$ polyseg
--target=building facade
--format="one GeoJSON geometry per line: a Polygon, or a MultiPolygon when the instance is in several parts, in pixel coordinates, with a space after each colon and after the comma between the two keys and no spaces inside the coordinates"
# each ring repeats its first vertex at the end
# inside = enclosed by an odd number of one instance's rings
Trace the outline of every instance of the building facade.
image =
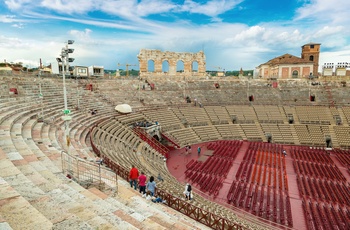
{"type": "Polygon", "coordinates": [[[320,49],[320,44],[316,43],[310,43],[302,46],[302,51],[301,58],[290,54],[285,54],[272,59],[267,62],[262,64],[257,67],[255,72],[258,78],[263,78],[289,79],[294,78],[307,78],[311,76],[318,76],[318,65],[320,49]]]}
{"type": "Polygon", "coordinates": [[[87,77],[89,76],[88,67],[84,66],[74,66],[73,74],[74,76],[83,77],[87,77]]]}
{"type": "Polygon", "coordinates": [[[307,44],[306,44],[301,47],[302,49],[301,58],[305,60],[307,60],[313,62],[313,69],[312,73],[314,76],[318,76],[319,60],[320,52],[320,48],[321,44],[317,43],[309,43],[307,44]]]}
{"type": "Polygon", "coordinates": [[[104,67],[102,66],[90,66],[88,67],[89,77],[104,77],[104,67]]]}
{"type": "Polygon", "coordinates": [[[181,53],[175,52],[168,52],[170,51],[163,52],[159,50],[153,50],[141,49],[137,57],[138,57],[140,69],[140,77],[152,75],[155,76],[161,76],[165,75],[172,76],[195,76],[202,77],[206,75],[206,58],[204,52],[202,51],[195,53],[189,53],[185,52],[181,53]],[[177,67],[181,61],[184,67],[182,72],[177,71],[177,67]],[[152,72],[150,69],[149,62],[153,62],[154,66],[154,70],[152,72]],[[169,66],[166,71],[163,67],[165,63],[169,66]]]}

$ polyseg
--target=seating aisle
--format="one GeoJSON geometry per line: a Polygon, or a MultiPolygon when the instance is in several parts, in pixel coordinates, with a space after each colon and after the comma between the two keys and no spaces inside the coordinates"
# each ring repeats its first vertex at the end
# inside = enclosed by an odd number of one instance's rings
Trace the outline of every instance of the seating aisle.
{"type": "Polygon", "coordinates": [[[297,182],[297,175],[294,169],[293,164],[293,160],[290,153],[289,148],[290,150],[289,146],[283,146],[287,153],[287,156],[285,157],[286,161],[286,165],[288,180],[289,195],[291,200],[291,207],[293,219],[293,227],[297,229],[305,229],[307,228],[305,220],[304,211],[302,205],[302,201],[300,198],[297,182]]]}
{"type": "Polygon", "coordinates": [[[233,167],[231,167],[231,168],[226,179],[224,181],[223,186],[219,193],[218,198],[225,201],[226,199],[227,194],[230,188],[232,183],[235,179],[237,172],[242,161],[249,146],[249,142],[243,141],[243,142],[233,163],[233,167]]]}

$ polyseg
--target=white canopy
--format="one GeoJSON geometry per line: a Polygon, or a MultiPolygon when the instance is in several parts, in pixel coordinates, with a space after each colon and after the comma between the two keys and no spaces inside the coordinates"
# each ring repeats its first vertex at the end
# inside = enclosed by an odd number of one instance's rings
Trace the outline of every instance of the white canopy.
{"type": "Polygon", "coordinates": [[[126,114],[127,113],[131,113],[132,111],[132,109],[130,105],[126,104],[120,104],[116,106],[115,109],[116,111],[122,113],[126,114]]]}

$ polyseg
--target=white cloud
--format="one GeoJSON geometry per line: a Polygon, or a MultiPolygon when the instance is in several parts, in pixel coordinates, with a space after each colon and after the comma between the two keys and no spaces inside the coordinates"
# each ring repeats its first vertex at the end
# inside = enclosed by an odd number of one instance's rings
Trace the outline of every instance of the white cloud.
{"type": "Polygon", "coordinates": [[[14,10],[15,10],[19,9],[25,5],[32,3],[33,0],[5,0],[5,3],[9,9],[14,10]]]}
{"type": "Polygon", "coordinates": [[[74,30],[70,30],[69,33],[69,34],[82,40],[90,40],[91,38],[90,39],[90,35],[92,31],[93,30],[87,29],[83,30],[85,31],[74,30]]]}
{"type": "Polygon", "coordinates": [[[94,11],[101,11],[111,15],[135,21],[140,18],[155,14],[178,12],[186,12],[206,15],[212,17],[212,21],[221,21],[218,17],[221,14],[232,9],[244,0],[211,0],[204,3],[198,3],[192,0],[186,0],[182,5],[174,3],[170,0],[143,0],[139,1],[135,0],[106,0],[102,1],[90,0],[38,0],[5,0],[5,3],[9,9],[14,10],[25,9],[30,11],[34,11],[41,7],[63,14],[83,14],[94,11]]]}
{"type": "Polygon", "coordinates": [[[350,62],[350,46],[344,46],[342,50],[336,51],[331,51],[321,52],[320,57],[320,61],[319,63],[321,67],[323,63],[332,63],[336,64],[339,62],[350,62]]]}
{"type": "Polygon", "coordinates": [[[17,19],[15,15],[0,15],[0,22],[5,23],[10,23],[19,22],[23,20],[17,19]]]}
{"type": "Polygon", "coordinates": [[[283,32],[279,34],[277,34],[276,39],[281,42],[284,43],[291,43],[295,44],[302,43],[304,39],[304,37],[300,32],[300,31],[296,29],[297,30],[287,32],[283,32]]]}
{"type": "Polygon", "coordinates": [[[350,2],[349,0],[339,0],[335,1],[327,0],[310,0],[302,7],[297,10],[296,20],[307,19],[311,19],[329,23],[329,24],[345,22],[350,22],[349,16],[350,2]]]}
{"type": "Polygon", "coordinates": [[[13,37],[9,37],[1,35],[0,36],[0,47],[7,48],[12,48],[10,47],[17,48],[25,47],[25,45],[21,39],[13,37]]]}
{"type": "Polygon", "coordinates": [[[54,10],[61,13],[71,14],[76,13],[80,14],[97,9],[96,3],[95,2],[97,1],[89,0],[42,0],[40,4],[40,6],[41,6],[48,9],[54,10]]]}
{"type": "MultiPolygon", "coordinates": [[[[223,13],[237,7],[242,0],[214,0],[204,1],[186,0],[180,5],[169,0],[77,0],[5,0],[6,6],[10,8],[16,16],[6,15],[0,15],[0,22],[12,24],[12,31],[10,26],[4,26],[0,38],[0,57],[16,61],[19,57],[36,62],[40,57],[45,61],[54,62],[67,38],[75,40],[74,47],[75,65],[103,65],[109,68],[115,68],[117,62],[137,64],[136,56],[141,48],[158,49],[179,52],[197,52],[203,48],[207,57],[208,66],[220,66],[227,69],[252,68],[278,55],[289,53],[300,56],[300,46],[311,41],[322,43],[321,49],[327,50],[326,56],[341,55],[341,52],[328,52],[332,49],[348,48],[349,29],[346,23],[339,23],[340,15],[344,14],[347,10],[329,4],[324,0],[318,0],[310,1],[298,10],[295,20],[280,22],[261,23],[250,26],[242,23],[222,23],[220,17],[223,13]],[[208,16],[211,20],[210,24],[192,23],[190,14],[199,14],[208,16]],[[159,14],[166,17],[174,16],[172,22],[156,20],[148,20],[147,15],[159,14]],[[188,13],[188,20],[176,18],[183,13],[188,13]],[[64,28],[62,26],[54,27],[58,24],[65,25],[66,23],[74,27],[64,28]],[[13,27],[21,27],[25,23],[26,27],[18,32],[13,27]],[[100,18],[93,17],[95,12],[104,16],[100,18]],[[312,21],[321,17],[325,19],[316,23],[312,21]],[[336,9],[340,10],[338,15],[336,9]],[[333,12],[333,16],[328,15],[333,12]]],[[[349,4],[342,0],[342,3],[349,4]]]]}
{"type": "Polygon", "coordinates": [[[20,23],[16,24],[12,24],[11,26],[16,28],[20,28],[18,29],[24,28],[24,24],[20,23]]]}
{"type": "Polygon", "coordinates": [[[146,16],[154,14],[165,13],[163,12],[168,12],[176,7],[174,4],[168,1],[160,0],[143,0],[137,5],[136,9],[136,13],[140,16],[146,16]]]}
{"type": "Polygon", "coordinates": [[[241,32],[234,37],[234,40],[237,41],[247,41],[249,39],[254,39],[252,40],[259,39],[263,36],[262,35],[266,32],[266,29],[262,27],[258,26],[253,26],[249,28],[248,29],[241,32]]]}
{"type": "Polygon", "coordinates": [[[237,5],[243,1],[244,0],[213,0],[209,1],[204,4],[197,3],[192,0],[185,0],[184,4],[181,8],[182,11],[193,13],[202,14],[215,18],[219,15],[234,8],[237,5]]]}
{"type": "Polygon", "coordinates": [[[331,36],[338,33],[343,31],[344,29],[344,27],[342,26],[324,26],[324,27],[315,33],[314,36],[316,38],[320,38],[328,36],[331,36]]]}

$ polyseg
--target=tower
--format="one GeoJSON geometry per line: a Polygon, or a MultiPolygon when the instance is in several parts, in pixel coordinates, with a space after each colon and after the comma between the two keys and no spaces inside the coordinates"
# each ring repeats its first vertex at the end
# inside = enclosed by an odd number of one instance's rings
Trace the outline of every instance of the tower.
{"type": "Polygon", "coordinates": [[[317,76],[318,74],[319,61],[320,49],[321,44],[319,43],[309,43],[307,44],[306,44],[301,47],[302,49],[301,58],[306,60],[308,61],[312,61],[313,63],[313,68],[312,75],[317,76]]]}

